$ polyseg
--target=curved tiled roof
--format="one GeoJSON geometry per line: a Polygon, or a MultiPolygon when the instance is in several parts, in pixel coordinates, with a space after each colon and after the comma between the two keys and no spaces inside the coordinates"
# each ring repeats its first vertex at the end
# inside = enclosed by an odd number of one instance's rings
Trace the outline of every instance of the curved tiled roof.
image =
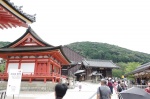
{"type": "Polygon", "coordinates": [[[84,66],[87,67],[94,67],[107,68],[120,68],[110,60],[106,60],[94,59],[85,59],[82,61],[84,66]]]}
{"type": "Polygon", "coordinates": [[[19,13],[23,16],[25,17],[32,22],[34,22],[36,21],[35,18],[36,20],[35,15],[31,15],[26,13],[21,10],[21,7],[14,5],[15,4],[9,1],[11,0],[2,0],[6,3],[13,9],[19,13]]]}
{"type": "Polygon", "coordinates": [[[32,47],[25,47],[11,48],[2,48],[0,49],[0,53],[3,52],[3,53],[8,52],[26,52],[39,51],[44,51],[51,50],[60,49],[61,47],[62,46],[52,47],[36,47],[30,46],[32,47]]]}
{"type": "Polygon", "coordinates": [[[28,27],[28,28],[24,34],[19,38],[15,41],[6,46],[2,47],[5,48],[6,48],[10,47],[15,44],[22,39],[29,33],[36,39],[40,42],[49,47],[55,47],[49,44],[43,40],[33,31],[31,27],[28,27]]]}
{"type": "Polygon", "coordinates": [[[20,52],[18,53],[27,52],[36,52],[49,51],[59,50],[64,58],[65,58],[65,61],[66,59],[69,64],[70,62],[70,61],[64,53],[62,49],[62,46],[58,46],[54,47],[50,46],[52,47],[26,47],[12,48],[0,48],[0,55],[2,52],[2,54],[11,52],[9,53],[14,53],[18,52],[16,53],[20,52]]]}

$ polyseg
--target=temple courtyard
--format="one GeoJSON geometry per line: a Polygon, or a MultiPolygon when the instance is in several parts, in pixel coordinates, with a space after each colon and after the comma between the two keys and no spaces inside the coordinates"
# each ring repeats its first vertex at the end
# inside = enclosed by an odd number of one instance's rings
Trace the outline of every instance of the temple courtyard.
{"type": "MultiPolygon", "coordinates": [[[[80,92],[77,86],[77,83],[76,86],[74,89],[68,89],[68,90],[64,98],[62,99],[71,99],[69,98],[74,99],[96,99],[96,92],[99,85],[99,84],[90,83],[86,82],[82,82],[82,89],[80,92]]],[[[30,92],[25,92],[23,91],[22,93],[21,91],[19,96],[15,96],[14,99],[55,99],[54,92],[32,92],[28,91],[30,92]]],[[[117,95],[115,93],[112,95],[112,99],[117,99],[117,95]]],[[[6,99],[12,99],[12,96],[7,96],[6,99]]]]}

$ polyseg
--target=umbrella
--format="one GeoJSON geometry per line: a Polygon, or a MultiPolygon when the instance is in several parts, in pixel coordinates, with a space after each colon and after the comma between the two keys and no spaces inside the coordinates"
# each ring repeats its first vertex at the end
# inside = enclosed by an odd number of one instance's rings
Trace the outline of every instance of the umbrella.
{"type": "Polygon", "coordinates": [[[120,96],[121,95],[123,99],[150,99],[150,94],[149,94],[144,90],[140,88],[134,87],[130,88],[130,89],[120,92],[120,96]]]}

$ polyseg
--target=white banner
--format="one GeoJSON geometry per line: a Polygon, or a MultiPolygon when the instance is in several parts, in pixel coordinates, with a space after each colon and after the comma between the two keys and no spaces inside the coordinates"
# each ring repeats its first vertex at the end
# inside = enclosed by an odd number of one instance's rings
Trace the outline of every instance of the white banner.
{"type": "Polygon", "coordinates": [[[21,82],[22,74],[22,70],[20,69],[10,69],[9,74],[9,76],[8,81],[6,94],[9,95],[19,95],[21,82]]]}

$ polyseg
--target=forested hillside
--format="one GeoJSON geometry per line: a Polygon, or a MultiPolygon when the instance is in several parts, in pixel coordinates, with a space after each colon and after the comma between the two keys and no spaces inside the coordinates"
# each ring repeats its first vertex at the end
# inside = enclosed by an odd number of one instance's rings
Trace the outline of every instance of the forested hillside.
{"type": "Polygon", "coordinates": [[[124,63],[131,62],[138,62],[143,63],[150,62],[150,54],[143,53],[135,51],[127,50],[129,49],[122,48],[118,46],[108,44],[104,43],[92,42],[74,42],[76,43],[72,43],[68,45],[67,46],[79,53],[86,57],[86,58],[99,59],[114,60],[112,61],[116,63],[121,62],[126,62],[124,63]]]}
{"type": "Polygon", "coordinates": [[[10,42],[6,42],[0,41],[0,48],[9,44],[10,44],[10,42]]]}

